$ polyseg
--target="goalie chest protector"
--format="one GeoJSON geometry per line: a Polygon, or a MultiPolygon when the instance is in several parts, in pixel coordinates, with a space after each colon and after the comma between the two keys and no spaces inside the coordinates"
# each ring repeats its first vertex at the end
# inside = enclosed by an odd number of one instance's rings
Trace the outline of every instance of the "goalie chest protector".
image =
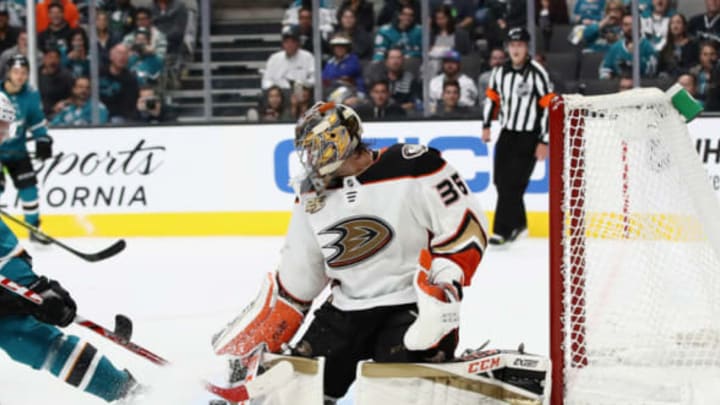
{"type": "Polygon", "coordinates": [[[328,282],[332,283],[333,305],[343,310],[359,310],[378,306],[406,304],[417,301],[412,283],[420,250],[431,246],[450,257],[455,253],[474,249],[479,261],[485,245],[486,221],[478,203],[456,170],[445,161],[437,150],[418,145],[398,144],[374,153],[374,163],[359,175],[338,179],[320,195],[309,189],[303,191],[296,202],[279,269],[279,277],[284,289],[301,300],[312,300],[328,282]]]}

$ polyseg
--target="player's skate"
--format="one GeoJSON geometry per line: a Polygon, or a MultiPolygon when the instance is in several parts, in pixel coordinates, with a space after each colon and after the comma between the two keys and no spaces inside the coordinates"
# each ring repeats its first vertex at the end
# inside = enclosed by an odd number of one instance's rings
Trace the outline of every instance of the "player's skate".
{"type": "Polygon", "coordinates": [[[527,227],[523,227],[515,229],[511,232],[511,234],[509,240],[512,241],[516,241],[523,238],[527,237],[529,233],[527,227]]]}
{"type": "Polygon", "coordinates": [[[513,242],[519,239],[526,237],[528,234],[528,230],[526,227],[522,227],[513,230],[507,238],[502,236],[498,234],[494,234],[489,238],[488,243],[496,247],[506,247],[513,242]]]}
{"type": "Polygon", "coordinates": [[[117,405],[134,405],[140,403],[148,392],[148,387],[139,384],[128,370],[125,370],[129,378],[122,390],[117,401],[113,402],[117,405]]]}

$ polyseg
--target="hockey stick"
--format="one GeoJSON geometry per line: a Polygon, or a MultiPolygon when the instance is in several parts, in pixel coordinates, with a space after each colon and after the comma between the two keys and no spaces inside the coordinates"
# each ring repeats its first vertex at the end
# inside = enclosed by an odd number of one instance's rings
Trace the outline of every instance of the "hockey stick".
{"type": "MultiPolygon", "coordinates": [[[[0,285],[9,291],[21,296],[38,305],[42,305],[43,299],[40,295],[29,289],[20,285],[5,277],[0,274],[0,285]]],[[[115,325],[113,334],[119,339],[128,343],[132,334],[132,322],[126,315],[117,314],[115,317],[115,325]]],[[[75,317],[74,322],[89,329],[94,330],[98,328],[104,329],[92,322],[81,317],[75,317]]]]}
{"type": "Polygon", "coordinates": [[[8,219],[12,222],[34,233],[38,234],[69,252],[89,262],[97,262],[111,257],[119,253],[125,249],[127,243],[122,239],[120,239],[108,247],[100,251],[93,253],[87,253],[81,252],[50,236],[44,233],[34,226],[23,221],[15,217],[3,209],[0,208],[0,214],[8,219]]]}
{"type": "MultiPolygon", "coordinates": [[[[285,361],[279,363],[264,374],[262,375],[262,379],[258,378],[235,387],[229,388],[220,387],[209,382],[203,381],[204,388],[208,391],[230,402],[241,402],[262,396],[288,383],[293,377],[295,371],[289,362],[285,361]]],[[[75,322],[95,332],[134,353],[141,356],[158,365],[163,366],[170,365],[169,361],[159,356],[140,346],[125,340],[113,332],[89,320],[78,317],[76,317],[75,322]]]]}
{"type": "MultiPolygon", "coordinates": [[[[218,386],[203,380],[204,389],[230,402],[241,402],[262,396],[286,384],[293,378],[294,370],[292,366],[288,361],[278,363],[278,364],[262,375],[262,379],[258,378],[238,386],[230,388],[226,388],[218,386]]],[[[141,356],[158,365],[162,366],[166,366],[171,363],[163,358],[138,345],[128,341],[124,341],[122,337],[89,320],[78,317],[76,317],[75,322],[95,332],[134,353],[141,356]]]]}
{"type": "MultiPolygon", "coordinates": [[[[256,380],[231,388],[223,388],[208,382],[203,382],[205,389],[212,393],[232,402],[240,402],[249,400],[266,394],[270,391],[290,381],[294,372],[292,366],[288,363],[290,370],[285,365],[274,373],[267,372],[268,377],[277,378],[277,382],[267,378],[263,377],[262,381],[256,380]]],[[[76,316],[73,322],[94,332],[157,365],[166,366],[170,364],[167,360],[152,352],[136,344],[129,341],[132,330],[132,324],[128,318],[121,315],[116,315],[116,323],[120,316],[124,319],[117,323],[115,329],[121,333],[113,332],[90,320],[76,316]]],[[[4,276],[0,275],[0,286],[9,291],[20,296],[40,306],[44,300],[38,293],[18,284],[4,276]]],[[[278,367],[274,366],[271,370],[278,367]]]]}
{"type": "Polygon", "coordinates": [[[231,402],[240,402],[245,401],[263,396],[289,383],[292,379],[294,375],[294,367],[289,361],[281,361],[261,375],[237,387],[231,388],[222,388],[206,383],[206,389],[211,392],[231,402]]]}

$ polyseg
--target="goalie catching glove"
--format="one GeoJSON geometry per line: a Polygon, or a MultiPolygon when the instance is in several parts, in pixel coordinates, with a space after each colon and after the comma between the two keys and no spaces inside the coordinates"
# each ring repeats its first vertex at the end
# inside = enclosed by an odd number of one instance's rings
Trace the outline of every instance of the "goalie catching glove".
{"type": "Polygon", "coordinates": [[[414,285],[417,295],[418,317],[404,334],[404,344],[410,350],[425,350],[436,347],[450,335],[456,335],[459,326],[460,304],[462,297],[462,271],[452,261],[439,257],[433,257],[429,251],[422,249],[419,260],[420,264],[414,280],[414,285]]]}
{"type": "Polygon", "coordinates": [[[283,291],[275,273],[268,273],[257,297],[245,308],[241,314],[212,339],[214,351],[219,355],[225,354],[244,357],[260,345],[265,344],[268,351],[275,353],[281,352],[283,344],[289,342],[300,327],[310,304],[299,302],[283,291]]]}

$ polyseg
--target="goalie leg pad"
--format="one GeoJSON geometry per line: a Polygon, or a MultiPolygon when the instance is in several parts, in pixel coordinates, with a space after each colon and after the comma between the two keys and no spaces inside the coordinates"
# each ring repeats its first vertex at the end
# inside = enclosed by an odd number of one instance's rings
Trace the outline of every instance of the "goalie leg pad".
{"type": "Polygon", "coordinates": [[[450,363],[412,363],[408,364],[364,362],[358,363],[355,397],[355,405],[372,405],[380,403],[390,403],[394,405],[439,404],[519,403],[537,405],[549,403],[551,372],[549,359],[534,355],[502,350],[486,350],[450,363]]]}
{"type": "Polygon", "coordinates": [[[245,356],[261,344],[266,344],[268,351],[276,353],[281,351],[283,344],[289,342],[300,327],[304,318],[303,310],[294,305],[280,294],[280,289],[276,276],[269,272],[258,295],[243,311],[239,316],[235,319],[213,339],[213,348],[218,355],[225,354],[239,356],[245,356]]]}

